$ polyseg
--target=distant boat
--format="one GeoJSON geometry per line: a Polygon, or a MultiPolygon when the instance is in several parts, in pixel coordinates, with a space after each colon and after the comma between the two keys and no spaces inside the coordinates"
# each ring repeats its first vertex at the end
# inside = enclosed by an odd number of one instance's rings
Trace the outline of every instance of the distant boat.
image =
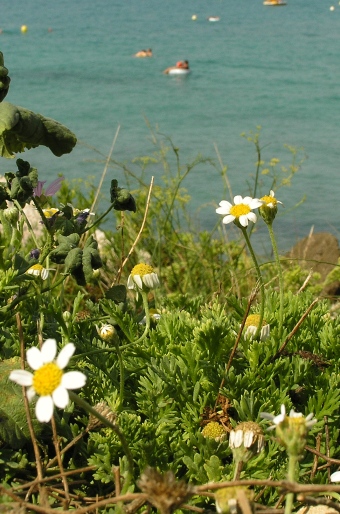
{"type": "Polygon", "coordinates": [[[265,0],[263,3],[263,5],[270,6],[281,6],[288,5],[286,4],[288,3],[283,0],[265,0]]]}
{"type": "Polygon", "coordinates": [[[216,22],[220,20],[220,17],[218,16],[210,16],[206,19],[208,19],[208,21],[212,22],[216,22]]]}

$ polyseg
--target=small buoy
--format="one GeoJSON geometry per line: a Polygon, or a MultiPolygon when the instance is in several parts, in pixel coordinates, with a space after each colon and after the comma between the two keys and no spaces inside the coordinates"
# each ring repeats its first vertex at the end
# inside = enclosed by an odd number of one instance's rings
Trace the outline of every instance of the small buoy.
{"type": "Polygon", "coordinates": [[[26,33],[28,30],[28,29],[27,25],[22,25],[21,27],[21,31],[22,33],[26,33]]]}
{"type": "Polygon", "coordinates": [[[335,7],[334,6],[330,6],[330,11],[334,11],[335,7]]]}
{"type": "Polygon", "coordinates": [[[195,14],[193,15],[192,16],[192,20],[195,21],[197,20],[197,15],[195,14]]]}

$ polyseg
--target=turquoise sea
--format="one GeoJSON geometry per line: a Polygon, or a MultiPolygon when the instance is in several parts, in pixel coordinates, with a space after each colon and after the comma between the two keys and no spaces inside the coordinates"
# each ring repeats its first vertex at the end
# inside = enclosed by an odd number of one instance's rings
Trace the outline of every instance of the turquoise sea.
{"type": "MultiPolygon", "coordinates": [[[[259,0],[123,0],[0,0],[0,47],[12,80],[6,100],[56,119],[69,127],[78,137],[79,143],[70,155],[56,158],[44,147],[20,155],[38,169],[45,180],[61,172],[71,178],[93,176],[95,182],[99,180],[116,131],[120,127],[112,158],[120,162],[130,162],[137,156],[150,154],[155,150],[148,126],[171,139],[179,149],[182,165],[192,161],[199,153],[218,162],[216,148],[228,170],[228,177],[234,194],[248,195],[257,159],[254,147],[239,134],[253,132],[261,125],[262,158],[267,161],[274,157],[280,159],[280,165],[288,166],[291,161],[286,145],[304,149],[306,158],[291,187],[279,190],[277,196],[284,204],[283,214],[277,219],[279,246],[285,247],[308,234],[313,225],[315,231],[327,230],[339,236],[340,152],[340,5],[332,0],[288,0],[285,7],[267,7],[259,0]],[[181,59],[189,60],[192,72],[188,77],[172,77],[162,74],[162,70],[181,59]],[[137,59],[132,55],[139,50],[150,47],[153,51],[153,58],[137,59]],[[306,202],[296,210],[292,208],[305,194],[306,202]],[[220,16],[220,21],[214,23],[207,21],[207,16],[220,16]],[[25,24],[29,29],[22,35],[20,27],[25,24]]],[[[225,198],[221,178],[216,168],[207,163],[195,168],[184,183],[192,197],[192,210],[211,203],[198,214],[201,228],[212,228],[217,220],[213,204],[225,198]]],[[[13,169],[15,164],[2,159],[0,173],[13,169]]],[[[109,170],[110,176],[123,180],[123,173],[118,168],[109,170]]],[[[262,194],[269,192],[270,180],[264,176],[262,194]]],[[[159,183],[162,171],[159,166],[151,170],[159,183]]]]}

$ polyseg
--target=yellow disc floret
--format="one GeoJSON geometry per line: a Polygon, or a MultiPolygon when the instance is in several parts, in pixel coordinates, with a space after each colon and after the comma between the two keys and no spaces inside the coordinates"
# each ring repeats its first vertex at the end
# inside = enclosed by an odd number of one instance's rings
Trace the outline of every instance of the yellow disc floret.
{"type": "MultiPolygon", "coordinates": [[[[248,316],[245,323],[245,327],[253,326],[258,327],[260,320],[260,315],[256,314],[252,314],[248,316]]],[[[266,320],[264,319],[263,318],[262,325],[262,326],[266,326],[267,324],[266,320]]]]}
{"type": "Polygon", "coordinates": [[[152,266],[145,264],[141,264],[138,264],[132,269],[131,274],[133,276],[138,275],[141,277],[142,277],[148,274],[154,273],[154,270],[152,266]]]}
{"type": "Polygon", "coordinates": [[[241,216],[249,214],[251,210],[249,206],[250,205],[242,204],[238,204],[233,206],[230,208],[230,214],[235,217],[238,218],[241,216]]]}
{"type": "Polygon", "coordinates": [[[211,422],[210,422],[204,427],[202,431],[202,435],[207,438],[218,440],[222,437],[226,435],[226,432],[221,424],[217,422],[213,421],[211,422]]]}
{"type": "Polygon", "coordinates": [[[32,384],[35,391],[38,395],[43,396],[51,395],[55,390],[60,385],[63,374],[62,370],[58,367],[56,363],[52,362],[43,365],[34,373],[33,378],[33,382],[32,384]]]}
{"type": "Polygon", "coordinates": [[[262,196],[261,201],[262,201],[267,205],[271,205],[271,207],[272,207],[276,206],[278,202],[276,198],[272,196],[267,195],[263,197],[262,196]]]}

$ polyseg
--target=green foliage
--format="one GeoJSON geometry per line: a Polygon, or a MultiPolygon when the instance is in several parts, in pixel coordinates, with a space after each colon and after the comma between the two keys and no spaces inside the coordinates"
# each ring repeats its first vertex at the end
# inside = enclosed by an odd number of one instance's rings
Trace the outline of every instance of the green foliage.
{"type": "MultiPolygon", "coordinates": [[[[12,370],[17,369],[20,364],[18,359],[13,359],[0,362],[0,387],[1,391],[0,400],[0,443],[7,445],[15,450],[21,448],[30,441],[30,434],[27,421],[23,398],[21,390],[17,387],[9,379],[9,375],[12,370]]],[[[34,429],[38,437],[41,430],[41,426],[35,419],[34,424],[34,429]]],[[[32,416],[33,410],[30,411],[32,416]]]]}

